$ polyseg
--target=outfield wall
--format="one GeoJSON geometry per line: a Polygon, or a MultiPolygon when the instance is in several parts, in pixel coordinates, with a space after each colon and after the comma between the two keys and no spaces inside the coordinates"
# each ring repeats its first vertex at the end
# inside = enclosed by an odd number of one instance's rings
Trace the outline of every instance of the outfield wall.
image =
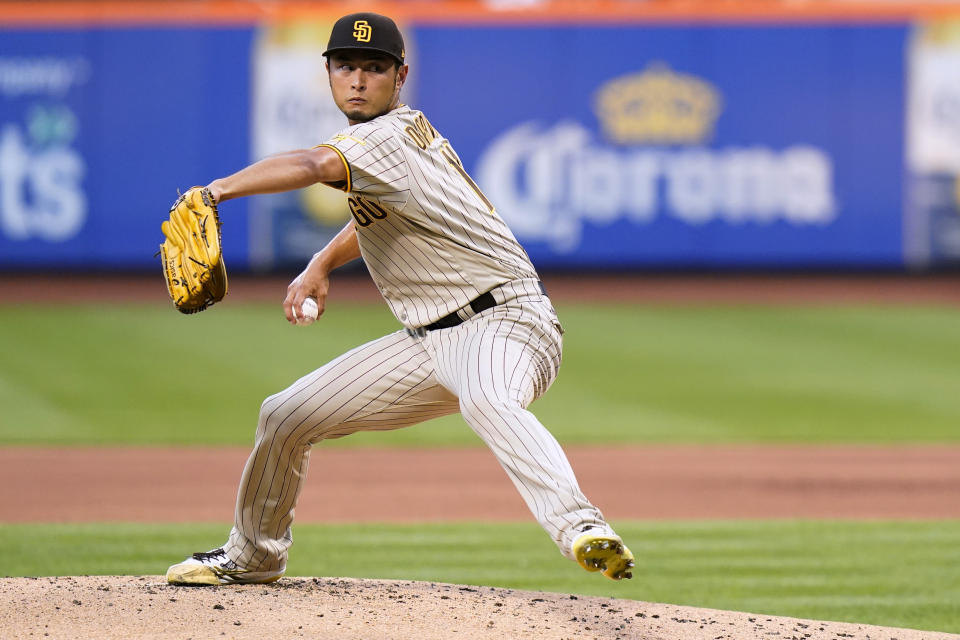
{"type": "MultiPolygon", "coordinates": [[[[541,268],[901,268],[960,262],[960,14],[947,5],[920,6],[824,4],[801,12],[745,1],[737,12],[706,3],[682,10],[665,3],[559,2],[518,11],[495,11],[474,2],[405,3],[377,8],[400,18],[412,71],[403,100],[428,113],[541,268]]],[[[328,95],[321,54],[339,5],[229,2],[189,3],[176,12],[160,3],[66,3],[0,4],[0,268],[89,267],[135,269],[153,267],[160,223],[177,190],[226,174],[270,153],[320,143],[346,123],[328,95]]],[[[232,269],[270,270],[300,264],[350,218],[343,195],[317,186],[302,192],[253,198],[224,205],[226,255],[232,269]]]]}

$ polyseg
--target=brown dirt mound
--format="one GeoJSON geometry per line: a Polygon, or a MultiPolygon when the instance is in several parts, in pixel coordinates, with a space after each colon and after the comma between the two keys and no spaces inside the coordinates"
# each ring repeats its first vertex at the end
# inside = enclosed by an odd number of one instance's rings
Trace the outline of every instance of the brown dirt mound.
{"type": "Polygon", "coordinates": [[[824,622],[615,599],[433,583],[324,578],[286,578],[272,585],[191,588],[168,586],[160,576],[95,576],[0,579],[0,628],[5,638],[146,639],[228,638],[238,640],[269,638],[337,638],[341,640],[384,638],[391,640],[508,639],[703,640],[767,640],[771,637],[834,640],[838,638],[872,640],[957,640],[956,635],[844,623],[824,622]]]}

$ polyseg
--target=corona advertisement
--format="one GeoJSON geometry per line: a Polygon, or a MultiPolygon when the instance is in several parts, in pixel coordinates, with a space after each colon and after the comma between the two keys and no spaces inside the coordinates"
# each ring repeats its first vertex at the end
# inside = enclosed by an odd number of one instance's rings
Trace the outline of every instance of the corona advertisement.
{"type": "MultiPolygon", "coordinates": [[[[957,29],[954,23],[771,24],[507,23],[401,19],[411,70],[401,100],[425,112],[439,133],[449,140],[482,196],[507,222],[539,268],[886,268],[960,260],[956,143],[957,29]]],[[[317,15],[224,25],[104,26],[92,29],[25,26],[4,29],[0,41],[0,267],[153,267],[161,220],[179,190],[226,175],[270,154],[320,144],[348,124],[331,99],[322,55],[333,18],[317,15]],[[106,227],[129,241],[109,247],[97,241],[106,227]],[[196,154],[184,153],[184,141],[196,141],[196,154]],[[176,95],[189,95],[189,105],[178,106],[176,95]]],[[[317,186],[297,192],[240,199],[225,205],[224,246],[232,269],[262,271],[298,268],[351,218],[345,194],[317,186]]],[[[370,26],[357,22],[352,32],[359,42],[370,36],[370,26]]]]}
{"type": "MultiPolygon", "coordinates": [[[[450,107],[430,99],[433,122],[453,141],[483,190],[541,266],[693,266],[892,265],[902,261],[901,210],[904,30],[885,28],[556,28],[545,30],[471,29],[456,36],[457,46],[472,50],[510,50],[513,55],[476,67],[450,107]]],[[[425,101],[433,96],[427,91],[442,77],[455,77],[445,60],[430,59],[421,78],[425,101]]],[[[426,29],[419,38],[424,51],[454,46],[449,34],[426,29]]]]}

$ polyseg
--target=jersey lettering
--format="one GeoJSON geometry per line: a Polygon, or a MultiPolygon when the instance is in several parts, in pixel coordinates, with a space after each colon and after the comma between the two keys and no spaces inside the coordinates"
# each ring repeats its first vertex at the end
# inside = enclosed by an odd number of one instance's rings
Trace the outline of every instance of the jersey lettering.
{"type": "MultiPolygon", "coordinates": [[[[412,125],[406,126],[404,130],[407,134],[421,150],[426,150],[438,135],[436,131],[423,114],[421,113],[416,116],[412,125]]],[[[447,161],[463,178],[484,204],[490,213],[494,213],[495,209],[493,205],[483,193],[475,182],[464,169],[460,160],[447,141],[443,141],[440,150],[441,154],[447,161]]]]}
{"type": "Polygon", "coordinates": [[[495,209],[493,205],[482,192],[479,187],[464,169],[459,158],[446,140],[441,145],[441,153],[448,162],[462,177],[481,200],[487,208],[490,213],[494,213],[495,209]]]}
{"type": "Polygon", "coordinates": [[[350,210],[357,224],[362,227],[367,227],[375,221],[388,217],[388,211],[373,201],[362,196],[351,196],[348,200],[350,210]]]}
{"type": "Polygon", "coordinates": [[[408,327],[423,327],[443,317],[482,292],[511,280],[535,280],[536,272],[516,238],[494,208],[495,198],[484,193],[470,175],[470,166],[459,157],[455,146],[448,145],[442,131],[427,115],[403,105],[369,122],[349,126],[332,135],[326,143],[342,151],[351,174],[344,199],[369,271],[384,289],[396,293],[386,300],[398,321],[408,327]]]}
{"type": "Polygon", "coordinates": [[[405,131],[413,140],[421,150],[425,150],[437,137],[436,131],[421,112],[414,120],[414,124],[405,127],[405,131]]]}

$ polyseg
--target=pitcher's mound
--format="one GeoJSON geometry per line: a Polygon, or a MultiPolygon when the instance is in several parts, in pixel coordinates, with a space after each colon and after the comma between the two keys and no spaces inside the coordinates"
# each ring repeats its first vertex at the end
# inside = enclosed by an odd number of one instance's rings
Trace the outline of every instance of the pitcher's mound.
{"type": "Polygon", "coordinates": [[[435,583],[329,578],[285,578],[274,584],[220,587],[172,587],[159,576],[0,578],[0,625],[4,638],[128,639],[132,638],[189,639],[335,638],[339,640],[562,639],[634,640],[661,639],[681,640],[858,639],[871,640],[956,639],[953,635],[843,623],[814,621],[604,598],[435,583]]]}

